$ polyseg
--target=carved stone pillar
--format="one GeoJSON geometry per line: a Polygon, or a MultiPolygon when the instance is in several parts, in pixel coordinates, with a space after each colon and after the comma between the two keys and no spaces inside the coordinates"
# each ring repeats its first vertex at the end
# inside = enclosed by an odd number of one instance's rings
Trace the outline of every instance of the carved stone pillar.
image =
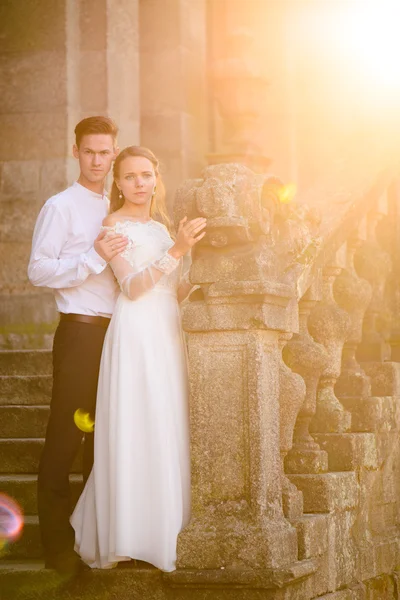
{"type": "Polygon", "coordinates": [[[283,357],[286,363],[295,373],[299,373],[305,381],[306,393],[304,401],[299,412],[294,430],[293,446],[287,455],[285,461],[285,471],[292,474],[297,473],[320,473],[328,471],[328,460],[327,453],[320,448],[311,435],[309,430],[311,421],[316,411],[316,404],[317,388],[321,372],[328,366],[328,353],[323,345],[315,342],[308,331],[308,321],[310,313],[317,301],[317,295],[310,289],[299,305],[299,333],[294,335],[292,339],[284,348],[283,357]]]}
{"type": "Polygon", "coordinates": [[[362,338],[362,326],[365,312],[371,300],[372,293],[370,284],[366,280],[359,277],[354,267],[354,256],[356,251],[362,244],[366,237],[365,220],[358,232],[353,237],[349,239],[346,245],[346,267],[335,280],[333,288],[335,299],[339,306],[349,314],[351,325],[343,348],[342,365],[342,371],[335,387],[335,392],[339,397],[346,396],[369,397],[371,390],[370,381],[357,360],[356,355],[357,348],[362,338]]]}
{"type": "Polygon", "coordinates": [[[336,396],[334,390],[335,383],[340,375],[341,367],[342,350],[350,327],[350,319],[346,312],[336,304],[333,294],[333,285],[335,278],[341,273],[341,267],[337,266],[325,267],[323,274],[322,294],[323,300],[316,305],[309,318],[309,329],[313,338],[324,346],[328,355],[328,363],[321,375],[317,395],[317,409],[311,425],[311,431],[321,433],[344,432],[350,428],[351,415],[343,407],[336,396]]]}
{"type": "Polygon", "coordinates": [[[282,269],[274,250],[268,246],[267,235],[271,226],[262,205],[263,180],[241,165],[219,165],[207,168],[204,179],[186,183],[179,192],[176,204],[176,219],[181,218],[182,212],[191,216],[202,215],[208,217],[207,236],[195,247],[190,275],[191,282],[200,286],[185,307],[182,323],[187,334],[189,358],[192,480],[192,522],[179,536],[177,570],[170,578],[178,585],[193,581],[221,582],[229,571],[239,583],[254,580],[259,588],[270,588],[285,581],[307,576],[317,568],[312,560],[298,561],[297,533],[285,518],[282,506],[282,480],[281,457],[290,447],[294,422],[304,395],[304,383],[283,364],[279,340],[298,328],[298,312],[294,289],[274,280],[273,273],[282,269]],[[294,388],[296,392],[293,404],[290,395],[294,388]]]}

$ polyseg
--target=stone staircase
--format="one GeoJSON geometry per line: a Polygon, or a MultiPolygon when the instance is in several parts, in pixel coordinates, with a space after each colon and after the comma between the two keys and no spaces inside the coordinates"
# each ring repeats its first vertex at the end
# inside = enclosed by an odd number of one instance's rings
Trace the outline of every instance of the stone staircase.
{"type": "MultiPolygon", "coordinates": [[[[102,598],[124,600],[138,599],[151,600],[157,588],[160,593],[162,574],[157,570],[139,563],[131,562],[111,571],[85,573],[75,584],[66,584],[58,579],[53,572],[44,569],[37,513],[37,473],[49,412],[52,378],[51,350],[5,350],[0,352],[0,492],[8,495],[18,503],[24,514],[24,526],[23,533],[19,540],[6,546],[0,553],[0,600],[49,600],[74,599],[91,600],[102,598]],[[131,577],[133,568],[136,577],[131,577]]],[[[77,500],[82,489],[81,456],[77,456],[70,476],[73,506],[77,500]]]]}
{"type": "MultiPolygon", "coordinates": [[[[37,513],[37,471],[48,418],[51,389],[51,352],[47,350],[0,351],[0,491],[17,501],[24,514],[24,525],[23,534],[19,540],[6,546],[0,557],[0,581],[7,573],[42,569],[43,565],[37,513]]],[[[79,464],[77,459],[71,478],[74,503],[78,497],[82,486],[79,464]]],[[[6,596],[4,600],[11,600],[11,596],[6,596]]]]}
{"type": "Polygon", "coordinates": [[[0,490],[16,500],[23,510],[25,523],[22,537],[16,542],[8,546],[2,556],[1,569],[3,570],[27,560],[40,560],[41,552],[38,527],[36,493],[37,469],[48,416],[51,388],[51,353],[47,351],[5,351],[0,354],[0,490]]]}

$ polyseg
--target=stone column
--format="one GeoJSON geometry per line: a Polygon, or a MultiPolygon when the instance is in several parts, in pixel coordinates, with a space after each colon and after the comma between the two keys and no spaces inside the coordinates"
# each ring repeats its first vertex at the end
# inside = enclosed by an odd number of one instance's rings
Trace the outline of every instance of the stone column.
{"type": "Polygon", "coordinates": [[[139,37],[147,32],[139,32],[139,0],[107,0],[107,53],[106,57],[107,63],[107,96],[108,114],[117,122],[120,131],[118,141],[121,149],[129,145],[135,145],[140,143],[140,117],[141,113],[140,98],[140,84],[139,37]]]}
{"type": "Polygon", "coordinates": [[[78,174],[77,162],[70,156],[70,149],[74,142],[74,127],[79,120],[87,116],[99,114],[108,115],[115,120],[120,130],[118,140],[120,148],[139,143],[140,134],[139,71],[139,27],[138,0],[69,0],[67,37],[68,79],[68,181],[71,182],[78,174]]]}
{"type": "Polygon", "coordinates": [[[151,148],[162,162],[164,177],[168,194],[167,198],[170,206],[176,189],[185,178],[198,176],[204,166],[208,140],[207,121],[206,70],[206,0],[139,0],[140,35],[140,70],[141,144],[151,148]]]}
{"type": "Polygon", "coordinates": [[[33,2],[4,2],[0,8],[0,54],[1,58],[0,89],[1,96],[0,123],[2,134],[0,138],[0,253],[2,257],[0,273],[0,328],[1,335],[0,344],[4,347],[13,347],[16,337],[30,336],[34,333],[47,334],[46,326],[38,327],[39,322],[51,323],[55,318],[51,294],[43,294],[28,283],[26,272],[30,251],[32,231],[37,214],[44,200],[55,192],[64,188],[67,182],[66,171],[68,108],[67,34],[70,2],[59,0],[50,3],[45,0],[33,2]]]}

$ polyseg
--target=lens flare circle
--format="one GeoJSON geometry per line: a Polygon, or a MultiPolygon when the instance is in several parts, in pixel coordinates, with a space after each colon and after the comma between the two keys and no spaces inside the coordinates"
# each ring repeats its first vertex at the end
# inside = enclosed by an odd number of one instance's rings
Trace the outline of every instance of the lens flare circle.
{"type": "Polygon", "coordinates": [[[77,409],[74,414],[74,422],[77,428],[86,433],[90,433],[94,431],[94,421],[91,417],[89,412],[85,412],[85,411],[81,409],[77,409]]]}
{"type": "Polygon", "coordinates": [[[24,523],[22,511],[16,501],[5,494],[0,493],[0,551],[3,550],[8,542],[12,542],[18,539],[21,535],[24,523]]]}
{"type": "Polygon", "coordinates": [[[287,204],[291,203],[294,198],[296,194],[297,189],[295,184],[291,183],[284,185],[279,189],[278,196],[279,202],[283,204],[287,204]]]}

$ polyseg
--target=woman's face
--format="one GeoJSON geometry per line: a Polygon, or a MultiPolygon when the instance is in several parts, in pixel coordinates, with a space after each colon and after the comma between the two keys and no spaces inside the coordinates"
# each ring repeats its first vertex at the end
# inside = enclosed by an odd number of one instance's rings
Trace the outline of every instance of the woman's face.
{"type": "Polygon", "coordinates": [[[118,187],[122,193],[126,201],[138,205],[150,205],[156,183],[156,177],[153,165],[149,159],[139,156],[132,157],[128,156],[121,161],[119,172],[119,178],[115,180],[118,187]]]}

